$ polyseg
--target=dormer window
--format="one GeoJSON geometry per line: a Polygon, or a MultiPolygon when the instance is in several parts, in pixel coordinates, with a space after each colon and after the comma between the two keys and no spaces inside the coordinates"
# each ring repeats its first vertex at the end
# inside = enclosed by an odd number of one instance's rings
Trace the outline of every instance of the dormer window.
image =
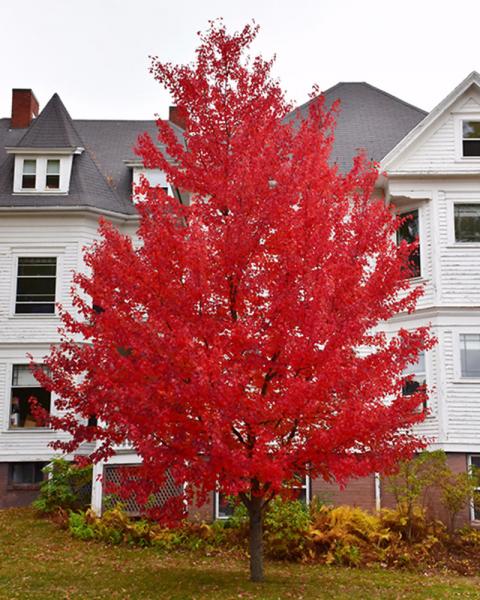
{"type": "Polygon", "coordinates": [[[26,156],[16,155],[15,160],[13,187],[13,192],[21,195],[32,194],[68,194],[69,190],[71,172],[73,164],[73,154],[63,155],[59,152],[49,156],[47,151],[44,156],[30,154],[26,156]]]}
{"type": "Polygon", "coordinates": [[[462,120],[462,153],[463,157],[480,157],[480,121],[468,120],[462,120]]]}
{"type": "Polygon", "coordinates": [[[22,184],[22,189],[32,190],[36,188],[36,160],[28,159],[23,159],[22,184]]]}
{"type": "Polygon", "coordinates": [[[47,159],[46,178],[46,189],[51,190],[58,190],[60,187],[60,159],[47,159]]]}

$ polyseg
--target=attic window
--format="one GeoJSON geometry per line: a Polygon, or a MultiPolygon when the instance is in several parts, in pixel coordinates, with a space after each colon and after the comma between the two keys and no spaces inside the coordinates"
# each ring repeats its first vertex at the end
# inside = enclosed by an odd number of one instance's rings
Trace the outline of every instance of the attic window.
{"type": "Polygon", "coordinates": [[[56,159],[47,159],[46,178],[46,189],[52,190],[58,190],[60,186],[60,160],[56,159]]]}
{"type": "Polygon", "coordinates": [[[22,184],[22,189],[36,189],[36,160],[26,159],[23,161],[22,184]]]}
{"type": "Polygon", "coordinates": [[[462,144],[463,157],[480,157],[480,121],[462,120],[462,131],[463,135],[462,144]]]}

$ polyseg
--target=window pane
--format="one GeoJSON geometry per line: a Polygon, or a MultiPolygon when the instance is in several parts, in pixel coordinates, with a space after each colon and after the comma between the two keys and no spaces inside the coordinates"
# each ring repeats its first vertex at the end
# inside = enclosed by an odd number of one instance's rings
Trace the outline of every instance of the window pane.
{"type": "Polygon", "coordinates": [[[10,483],[19,485],[23,484],[27,484],[31,485],[39,483],[43,480],[43,474],[42,470],[46,464],[43,462],[27,463],[12,463],[10,466],[10,483]]]}
{"type": "Polygon", "coordinates": [[[480,469],[480,455],[475,455],[477,456],[471,456],[471,465],[476,468],[480,469]]]}
{"type": "Polygon", "coordinates": [[[60,181],[59,175],[47,175],[46,178],[46,188],[49,189],[59,189],[59,185],[60,181]]]}
{"type": "Polygon", "coordinates": [[[416,363],[409,365],[404,369],[403,374],[405,375],[425,373],[425,352],[422,351],[418,356],[416,363]]]}
{"type": "Polygon", "coordinates": [[[36,386],[40,387],[39,383],[34,376],[31,369],[29,365],[14,365],[12,375],[12,386],[18,386],[22,387],[29,386],[29,387],[36,386]]]}
{"type": "Polygon", "coordinates": [[[51,275],[55,276],[56,272],[56,257],[20,257],[18,260],[18,275],[20,276],[24,275],[29,276],[40,276],[51,275]]]}
{"type": "Polygon", "coordinates": [[[480,334],[460,334],[461,370],[461,377],[480,377],[480,334]]]}
{"type": "Polygon", "coordinates": [[[480,204],[455,204],[454,207],[455,233],[455,240],[461,242],[480,242],[480,204]]]}
{"type": "Polygon", "coordinates": [[[34,175],[23,175],[22,180],[22,189],[35,189],[36,185],[36,176],[34,175]]]}
{"type": "Polygon", "coordinates": [[[36,171],[36,160],[24,160],[23,163],[23,174],[26,175],[35,175],[36,171]]]}
{"type": "MultiPolygon", "coordinates": [[[[397,243],[399,243],[403,240],[410,244],[416,241],[419,237],[419,221],[418,210],[414,210],[402,214],[401,217],[406,219],[402,224],[397,231],[397,243]]],[[[412,251],[409,257],[409,277],[419,277],[421,273],[420,254],[420,245],[416,250],[412,251]]]]}
{"type": "Polygon", "coordinates": [[[463,157],[474,156],[480,156],[480,140],[463,140],[463,157]]]}
{"type": "Polygon", "coordinates": [[[25,314],[29,313],[36,314],[55,313],[56,265],[56,257],[20,257],[18,261],[18,270],[16,300],[16,305],[15,312],[19,314],[25,314]]]}
{"type": "Polygon", "coordinates": [[[37,297],[44,297],[45,300],[50,299],[54,302],[55,294],[55,277],[48,276],[43,278],[39,277],[22,277],[18,278],[17,287],[17,301],[25,300],[24,296],[33,296],[37,299],[37,297]]]}
{"type": "Polygon", "coordinates": [[[463,120],[463,138],[480,138],[480,121],[471,121],[463,120]]]}
{"type": "Polygon", "coordinates": [[[39,426],[31,412],[29,399],[32,397],[36,398],[40,405],[48,412],[50,412],[51,398],[50,392],[40,387],[12,387],[11,399],[10,424],[10,428],[34,428],[39,426]]]}
{"type": "Polygon", "coordinates": [[[47,175],[59,175],[60,171],[60,160],[55,159],[55,160],[49,159],[51,160],[47,160],[47,175]]]}
{"type": "Polygon", "coordinates": [[[224,495],[223,493],[218,493],[217,498],[218,504],[218,508],[217,517],[222,518],[226,518],[232,516],[234,511],[234,506],[229,497],[224,495]]]}

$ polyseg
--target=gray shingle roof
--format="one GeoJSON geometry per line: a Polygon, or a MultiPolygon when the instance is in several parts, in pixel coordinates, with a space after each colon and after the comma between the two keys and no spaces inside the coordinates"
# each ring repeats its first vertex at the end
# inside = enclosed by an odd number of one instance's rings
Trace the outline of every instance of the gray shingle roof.
{"type": "MultiPolygon", "coordinates": [[[[133,149],[140,134],[148,132],[155,141],[157,134],[155,121],[111,120],[72,120],[56,93],[28,129],[10,129],[10,119],[0,119],[0,207],[92,207],[123,214],[135,214],[135,209],[130,200],[131,188],[131,170],[124,162],[135,157],[133,149]],[[12,194],[14,156],[6,154],[5,147],[16,147],[23,148],[86,148],[82,154],[74,155],[70,192],[67,196],[49,195],[30,195],[12,194]]],[[[374,160],[380,160],[425,116],[425,112],[366,83],[340,83],[325,92],[328,106],[338,97],[341,103],[333,151],[333,158],[342,170],[347,170],[359,148],[365,148],[369,157],[374,160]]],[[[309,102],[292,111],[288,119],[307,116],[309,102]]],[[[171,122],[172,128],[181,141],[182,130],[171,122]]]]}
{"type": "Polygon", "coordinates": [[[61,149],[80,147],[82,143],[71,118],[59,96],[55,93],[37,118],[32,123],[23,136],[15,145],[20,148],[57,148],[61,149]]]}
{"type": "MultiPolygon", "coordinates": [[[[125,160],[135,158],[134,149],[138,136],[147,131],[155,141],[158,132],[154,121],[72,120],[56,93],[28,129],[9,129],[11,119],[0,119],[0,207],[90,207],[129,215],[137,212],[130,201],[132,178],[131,169],[125,165],[125,160]],[[14,157],[5,151],[5,147],[30,148],[72,148],[81,147],[85,149],[81,154],[74,155],[69,195],[30,194],[12,194],[13,182],[14,157]]],[[[171,126],[180,140],[182,139],[182,130],[171,122],[171,126]]]]}
{"type": "MultiPolygon", "coordinates": [[[[334,101],[340,99],[340,104],[331,161],[336,163],[343,172],[347,171],[351,168],[353,159],[360,149],[364,149],[369,159],[379,161],[412,129],[426,116],[426,112],[399,99],[365,82],[341,82],[324,92],[327,106],[331,106],[334,101]]],[[[287,120],[307,117],[310,101],[292,111],[287,120]]]]}

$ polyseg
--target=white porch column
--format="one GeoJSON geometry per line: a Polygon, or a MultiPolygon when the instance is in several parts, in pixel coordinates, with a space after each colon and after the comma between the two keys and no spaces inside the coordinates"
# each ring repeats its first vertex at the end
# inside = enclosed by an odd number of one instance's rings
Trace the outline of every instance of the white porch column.
{"type": "Polygon", "coordinates": [[[103,479],[104,463],[105,462],[101,461],[93,465],[92,480],[92,490],[91,505],[96,514],[100,516],[102,512],[103,484],[103,479]]]}

